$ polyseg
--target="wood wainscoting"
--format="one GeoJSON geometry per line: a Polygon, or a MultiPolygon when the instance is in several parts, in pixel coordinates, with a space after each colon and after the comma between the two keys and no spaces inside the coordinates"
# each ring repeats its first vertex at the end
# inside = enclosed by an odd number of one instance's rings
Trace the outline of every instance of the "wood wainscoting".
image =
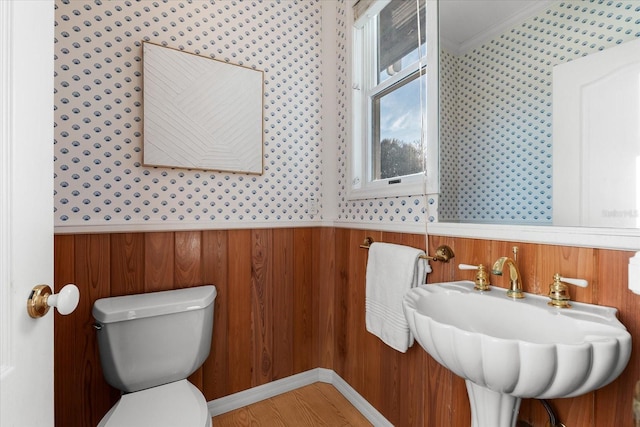
{"type": "MultiPolygon", "coordinates": [[[[96,298],[208,284],[217,285],[212,351],[208,360],[190,379],[211,400],[317,367],[334,370],[396,426],[469,427],[470,413],[464,382],[433,360],[417,344],[401,355],[364,330],[364,304],[367,251],[359,248],[366,235],[380,241],[425,248],[425,238],[421,235],[322,227],[306,228],[55,235],[55,281],[57,290],[66,283],[77,283],[82,296],[78,309],[69,316],[55,316],[55,396],[56,426],[94,426],[118,398],[118,392],[103,382],[90,310],[96,298]]],[[[627,264],[632,252],[432,236],[428,239],[431,253],[440,243],[453,247],[457,257],[449,264],[433,263],[428,282],[470,279],[473,272],[457,271],[457,263],[490,264],[501,256],[510,255],[513,244],[520,246],[519,263],[526,291],[545,295],[554,273],[590,280],[587,289],[571,288],[574,300],[618,307],[621,319],[635,339],[640,331],[640,298],[627,289],[627,264]]],[[[634,427],[631,407],[634,385],[640,378],[638,344],[634,341],[631,361],[619,379],[601,390],[576,398],[550,401],[564,424],[574,427],[634,427]]],[[[535,425],[545,425],[546,411],[536,400],[523,400],[519,418],[535,425]]],[[[506,287],[508,278],[492,276],[493,285],[506,287]]]]}
{"type": "Polygon", "coordinates": [[[293,229],[276,229],[70,235],[55,235],[55,281],[57,289],[67,283],[76,283],[80,289],[81,298],[79,308],[69,316],[55,315],[55,393],[56,425],[68,427],[94,426],[117,400],[119,393],[107,385],[102,376],[91,312],[94,301],[98,298],[210,284],[216,285],[218,293],[215,303],[213,336],[211,353],[203,366],[189,380],[202,390],[208,401],[319,366],[319,321],[329,314],[318,310],[325,297],[320,293],[331,289],[329,280],[319,264],[321,253],[313,248],[329,246],[332,241],[332,230],[297,228],[293,229]]]}

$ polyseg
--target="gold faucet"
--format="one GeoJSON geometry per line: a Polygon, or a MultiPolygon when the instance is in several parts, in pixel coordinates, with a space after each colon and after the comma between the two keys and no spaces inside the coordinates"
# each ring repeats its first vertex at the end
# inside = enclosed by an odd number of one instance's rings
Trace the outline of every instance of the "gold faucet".
{"type": "Polygon", "coordinates": [[[511,298],[517,299],[524,298],[520,276],[520,274],[516,264],[514,260],[508,257],[500,257],[494,264],[492,268],[492,274],[499,275],[501,276],[503,271],[504,265],[507,264],[510,270],[510,287],[507,291],[507,296],[511,298]]]}

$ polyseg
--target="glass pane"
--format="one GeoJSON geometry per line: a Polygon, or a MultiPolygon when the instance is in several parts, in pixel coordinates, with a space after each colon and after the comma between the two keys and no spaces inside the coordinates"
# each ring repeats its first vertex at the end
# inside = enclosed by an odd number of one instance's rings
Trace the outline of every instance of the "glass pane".
{"type": "Polygon", "coordinates": [[[420,25],[418,29],[417,10],[417,0],[392,0],[380,13],[378,17],[378,83],[399,72],[409,65],[418,61],[420,57],[426,55],[425,0],[420,0],[420,25]],[[418,44],[418,37],[420,33],[420,50],[418,44]]]}
{"type": "Polygon", "coordinates": [[[374,122],[372,144],[372,180],[385,179],[418,173],[423,170],[421,143],[421,125],[420,84],[425,87],[426,74],[418,80],[418,71],[410,77],[402,81],[374,97],[372,105],[374,122]]]}

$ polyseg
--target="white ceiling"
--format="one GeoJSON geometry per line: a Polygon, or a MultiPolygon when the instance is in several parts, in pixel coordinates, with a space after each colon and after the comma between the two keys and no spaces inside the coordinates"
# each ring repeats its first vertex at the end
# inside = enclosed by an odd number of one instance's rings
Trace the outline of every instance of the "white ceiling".
{"type": "Polygon", "coordinates": [[[503,32],[516,23],[521,21],[548,7],[555,0],[440,0],[439,11],[440,40],[444,47],[456,54],[464,53],[503,32]]]}

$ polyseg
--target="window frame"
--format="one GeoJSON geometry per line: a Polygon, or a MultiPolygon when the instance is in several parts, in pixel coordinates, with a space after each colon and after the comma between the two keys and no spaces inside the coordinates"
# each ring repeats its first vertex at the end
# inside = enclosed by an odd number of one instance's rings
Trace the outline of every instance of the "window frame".
{"type": "MultiPolygon", "coordinates": [[[[376,84],[377,45],[377,32],[376,18],[379,13],[391,0],[374,0],[365,13],[354,22],[350,32],[352,51],[351,99],[352,139],[349,152],[350,156],[347,192],[348,200],[371,199],[404,196],[420,196],[438,191],[438,155],[427,157],[427,171],[399,177],[371,180],[373,164],[371,145],[373,140],[373,117],[372,98],[392,86],[417,73],[426,74],[426,98],[421,101],[427,107],[422,120],[425,124],[435,119],[432,123],[437,123],[437,67],[437,43],[428,43],[429,40],[437,39],[437,2],[427,1],[427,34],[426,59],[418,60],[395,75],[386,79],[381,84],[376,84]],[[435,105],[435,118],[431,112],[430,105],[435,105]]],[[[437,125],[434,131],[425,125],[422,130],[423,152],[437,153],[437,125]]],[[[415,77],[421,79],[421,75],[415,77]]]]}

